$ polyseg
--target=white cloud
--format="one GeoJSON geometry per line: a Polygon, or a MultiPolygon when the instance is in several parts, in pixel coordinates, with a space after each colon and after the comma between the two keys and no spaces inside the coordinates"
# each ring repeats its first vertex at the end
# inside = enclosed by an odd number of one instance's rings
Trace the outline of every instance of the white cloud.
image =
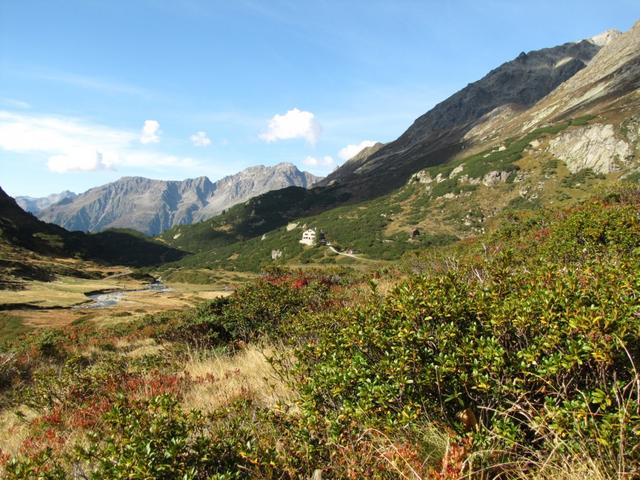
{"type": "Polygon", "coordinates": [[[142,144],[157,143],[160,141],[160,136],[159,138],[160,130],[160,125],[158,121],[154,120],[145,120],[140,137],[140,141],[142,144]]]}
{"type": "Polygon", "coordinates": [[[212,143],[206,132],[202,131],[199,131],[189,137],[194,146],[199,147],[205,147],[211,144],[212,143]]]}
{"type": "Polygon", "coordinates": [[[295,108],[282,115],[276,114],[269,122],[267,130],[258,136],[263,140],[269,142],[288,139],[303,138],[311,144],[315,144],[319,138],[321,131],[321,127],[313,113],[295,108]]]}
{"type": "Polygon", "coordinates": [[[30,154],[41,154],[46,156],[49,170],[60,173],[74,171],[92,171],[125,167],[166,167],[187,168],[197,166],[198,162],[192,158],[179,157],[162,153],[136,150],[138,136],[135,132],[116,129],[75,119],[48,116],[28,115],[21,115],[0,110],[0,148],[11,152],[30,154]]]}
{"type": "Polygon", "coordinates": [[[340,158],[344,160],[348,160],[356,155],[365,148],[375,145],[377,142],[369,140],[365,140],[357,144],[351,144],[346,146],[340,150],[338,154],[340,158]]]}
{"type": "Polygon", "coordinates": [[[54,172],[61,173],[72,171],[91,171],[111,169],[113,166],[109,159],[105,159],[102,153],[98,151],[94,151],[87,149],[79,149],[74,151],[70,151],[49,157],[47,164],[49,169],[54,172]]]}
{"type": "Polygon", "coordinates": [[[336,164],[335,160],[330,156],[325,156],[321,158],[311,157],[313,156],[308,156],[303,160],[303,164],[310,167],[317,167],[330,168],[335,166],[336,164]]]}

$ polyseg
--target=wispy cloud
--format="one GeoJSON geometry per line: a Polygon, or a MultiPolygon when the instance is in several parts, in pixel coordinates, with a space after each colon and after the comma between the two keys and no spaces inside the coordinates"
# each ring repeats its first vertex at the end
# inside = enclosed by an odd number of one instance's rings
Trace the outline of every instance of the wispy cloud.
{"type": "Polygon", "coordinates": [[[55,81],[82,88],[94,90],[112,94],[121,94],[148,97],[152,94],[146,89],[125,83],[88,76],[68,73],[63,73],[59,72],[55,73],[50,72],[40,76],[44,79],[55,81]]]}
{"type": "Polygon", "coordinates": [[[114,128],[77,119],[44,115],[25,115],[0,110],[0,148],[11,152],[42,154],[47,163],[49,170],[59,173],[73,171],[93,171],[126,167],[145,167],[154,168],[161,167],[190,168],[200,166],[198,161],[188,157],[182,157],[136,147],[139,137],[136,132],[114,128]]]}
{"type": "Polygon", "coordinates": [[[123,95],[136,96],[146,98],[151,98],[155,96],[151,90],[125,82],[101,77],[70,72],[61,72],[54,70],[39,68],[18,68],[12,69],[13,73],[23,77],[54,82],[83,89],[95,91],[111,95],[123,95]]]}
{"type": "Polygon", "coordinates": [[[3,105],[9,107],[21,109],[27,109],[32,108],[30,104],[26,102],[12,98],[0,97],[0,105],[3,105]]]}

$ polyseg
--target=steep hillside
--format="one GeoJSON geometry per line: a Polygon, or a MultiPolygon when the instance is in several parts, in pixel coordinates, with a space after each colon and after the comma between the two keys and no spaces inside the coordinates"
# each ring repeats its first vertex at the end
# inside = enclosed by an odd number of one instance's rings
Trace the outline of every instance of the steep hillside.
{"type": "MultiPolygon", "coordinates": [[[[478,235],[512,211],[536,208],[543,205],[568,205],[591,195],[595,189],[615,184],[622,180],[637,181],[640,176],[640,24],[626,34],[607,34],[608,42],[585,68],[531,107],[508,111],[502,108],[481,117],[465,135],[466,148],[445,161],[416,172],[397,188],[376,198],[354,203],[348,189],[359,181],[349,178],[344,185],[337,183],[308,191],[283,190],[258,197],[198,226],[177,227],[161,237],[166,243],[198,254],[179,263],[192,266],[200,262],[208,266],[252,270],[272,261],[272,252],[279,251],[276,261],[293,263],[345,261],[323,247],[305,248],[298,243],[303,229],[309,226],[324,231],[328,240],[346,249],[355,249],[361,256],[376,259],[397,259],[404,253],[427,245],[478,235]]],[[[377,145],[344,165],[351,169],[367,168],[388,146],[377,145]]],[[[393,171],[392,157],[379,164],[381,171],[393,171]]],[[[571,62],[564,58],[561,66],[571,62]]]]}
{"type": "Polygon", "coordinates": [[[292,204],[282,192],[272,192],[262,195],[235,211],[233,216],[211,221],[210,228],[204,225],[178,232],[168,232],[162,238],[169,243],[200,252],[204,245],[220,245],[262,234],[298,218],[311,215],[348,202],[354,203],[388,194],[403,186],[413,174],[430,165],[442,165],[500,138],[493,125],[502,125],[520,111],[525,110],[586,66],[603,45],[617,37],[614,33],[603,37],[522,54],[514,60],[504,64],[441,103],[421,117],[397,140],[386,145],[377,144],[362,151],[320,182],[311,191],[297,193],[292,204]],[[492,129],[493,137],[476,135],[484,127],[492,129]],[[261,215],[260,203],[276,208],[261,215]]]}
{"type": "Polygon", "coordinates": [[[69,230],[96,232],[112,228],[130,228],[149,235],[156,235],[173,226],[192,223],[209,218],[236,204],[263,193],[291,186],[309,187],[319,179],[306,172],[299,171],[294,165],[283,163],[270,167],[259,166],[246,169],[237,174],[212,182],[206,177],[176,181],[164,181],[135,177],[125,177],[115,182],[92,189],[72,199],[58,203],[38,213],[42,220],[60,225],[69,230]]]}
{"type": "Polygon", "coordinates": [[[147,239],[135,232],[119,231],[114,230],[90,235],[79,232],[69,232],[59,226],[43,222],[20,208],[15,201],[0,188],[0,250],[2,254],[2,270],[25,267],[24,262],[31,252],[48,257],[65,257],[89,259],[105,263],[137,266],[152,265],[181,258],[185,253],[147,239]]]}
{"type": "MultiPolygon", "coordinates": [[[[639,165],[640,109],[640,22],[628,32],[613,36],[586,68],[581,71],[532,107],[510,118],[490,118],[477,128],[468,132],[467,137],[476,147],[444,164],[419,171],[412,179],[423,187],[428,200],[441,202],[439,208],[449,211],[466,208],[478,210],[484,203],[488,208],[477,214],[488,218],[507,205],[547,204],[574,200],[590,188],[590,184],[637,178],[639,165]],[[483,202],[478,199],[483,195],[487,198],[483,202]],[[485,195],[483,187],[490,189],[485,195]]],[[[424,205],[424,213],[432,212],[432,208],[424,205]]]]}
{"type": "Polygon", "coordinates": [[[411,174],[424,167],[443,163],[465,147],[464,135],[482,121],[484,116],[498,109],[517,111],[530,107],[585,67],[601,47],[592,41],[584,40],[578,43],[569,43],[559,46],[525,53],[493,70],[480,80],[471,84],[439,104],[415,121],[411,127],[395,141],[388,144],[361,161],[347,162],[318,185],[345,185],[356,197],[367,198],[378,193],[396,188],[403,184],[411,174]]]}

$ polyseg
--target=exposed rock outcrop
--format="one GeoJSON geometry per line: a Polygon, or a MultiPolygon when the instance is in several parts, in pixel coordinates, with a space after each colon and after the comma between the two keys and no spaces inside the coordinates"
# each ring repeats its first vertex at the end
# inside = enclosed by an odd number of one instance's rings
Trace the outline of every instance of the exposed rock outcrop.
{"type": "Polygon", "coordinates": [[[482,179],[482,184],[486,186],[491,187],[507,181],[511,173],[504,171],[491,171],[484,175],[482,179]]]}
{"type": "Polygon", "coordinates": [[[617,170],[632,158],[632,150],[628,143],[616,137],[613,126],[609,124],[603,125],[597,124],[585,127],[572,129],[558,136],[550,141],[549,148],[552,154],[566,163],[569,170],[574,173],[584,169],[591,169],[595,172],[606,174],[617,170]]]}

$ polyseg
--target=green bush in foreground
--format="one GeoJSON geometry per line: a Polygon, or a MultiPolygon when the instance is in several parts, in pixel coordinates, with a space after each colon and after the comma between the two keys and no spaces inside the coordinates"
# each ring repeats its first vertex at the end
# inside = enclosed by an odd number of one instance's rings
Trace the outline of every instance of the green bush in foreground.
{"type": "Polygon", "coordinates": [[[7,468],[8,479],[39,478],[54,480],[71,478],[67,473],[64,463],[73,464],[74,478],[103,479],[182,479],[186,480],[207,479],[225,480],[248,477],[238,470],[238,465],[244,461],[232,435],[217,437],[211,435],[204,417],[197,412],[183,413],[178,406],[176,401],[169,396],[160,396],[148,401],[132,402],[122,398],[103,418],[101,429],[90,434],[85,446],[79,446],[63,463],[61,458],[52,457],[50,449],[29,461],[8,463],[7,468]]]}
{"type": "Polygon", "coordinates": [[[269,274],[249,285],[238,290],[234,295],[205,302],[193,310],[181,315],[173,314],[149,318],[147,324],[157,324],[156,334],[161,338],[204,346],[219,346],[236,342],[247,342],[263,336],[278,337],[282,325],[302,311],[312,311],[323,308],[329,297],[330,286],[336,277],[281,272],[275,275],[269,274]]]}
{"type": "Polygon", "coordinates": [[[535,219],[506,230],[494,238],[486,256],[455,264],[447,273],[413,278],[399,286],[383,301],[313,319],[296,327],[307,341],[299,343],[297,355],[304,410],[311,425],[328,427],[335,442],[356,429],[378,425],[397,430],[428,418],[449,426],[463,436],[471,435],[475,449],[491,449],[494,463],[520,455],[556,451],[587,451],[595,457],[611,459],[630,472],[640,473],[640,414],[637,367],[640,363],[640,236],[638,210],[631,197],[624,206],[616,198],[588,204],[554,218],[535,219]]]}

